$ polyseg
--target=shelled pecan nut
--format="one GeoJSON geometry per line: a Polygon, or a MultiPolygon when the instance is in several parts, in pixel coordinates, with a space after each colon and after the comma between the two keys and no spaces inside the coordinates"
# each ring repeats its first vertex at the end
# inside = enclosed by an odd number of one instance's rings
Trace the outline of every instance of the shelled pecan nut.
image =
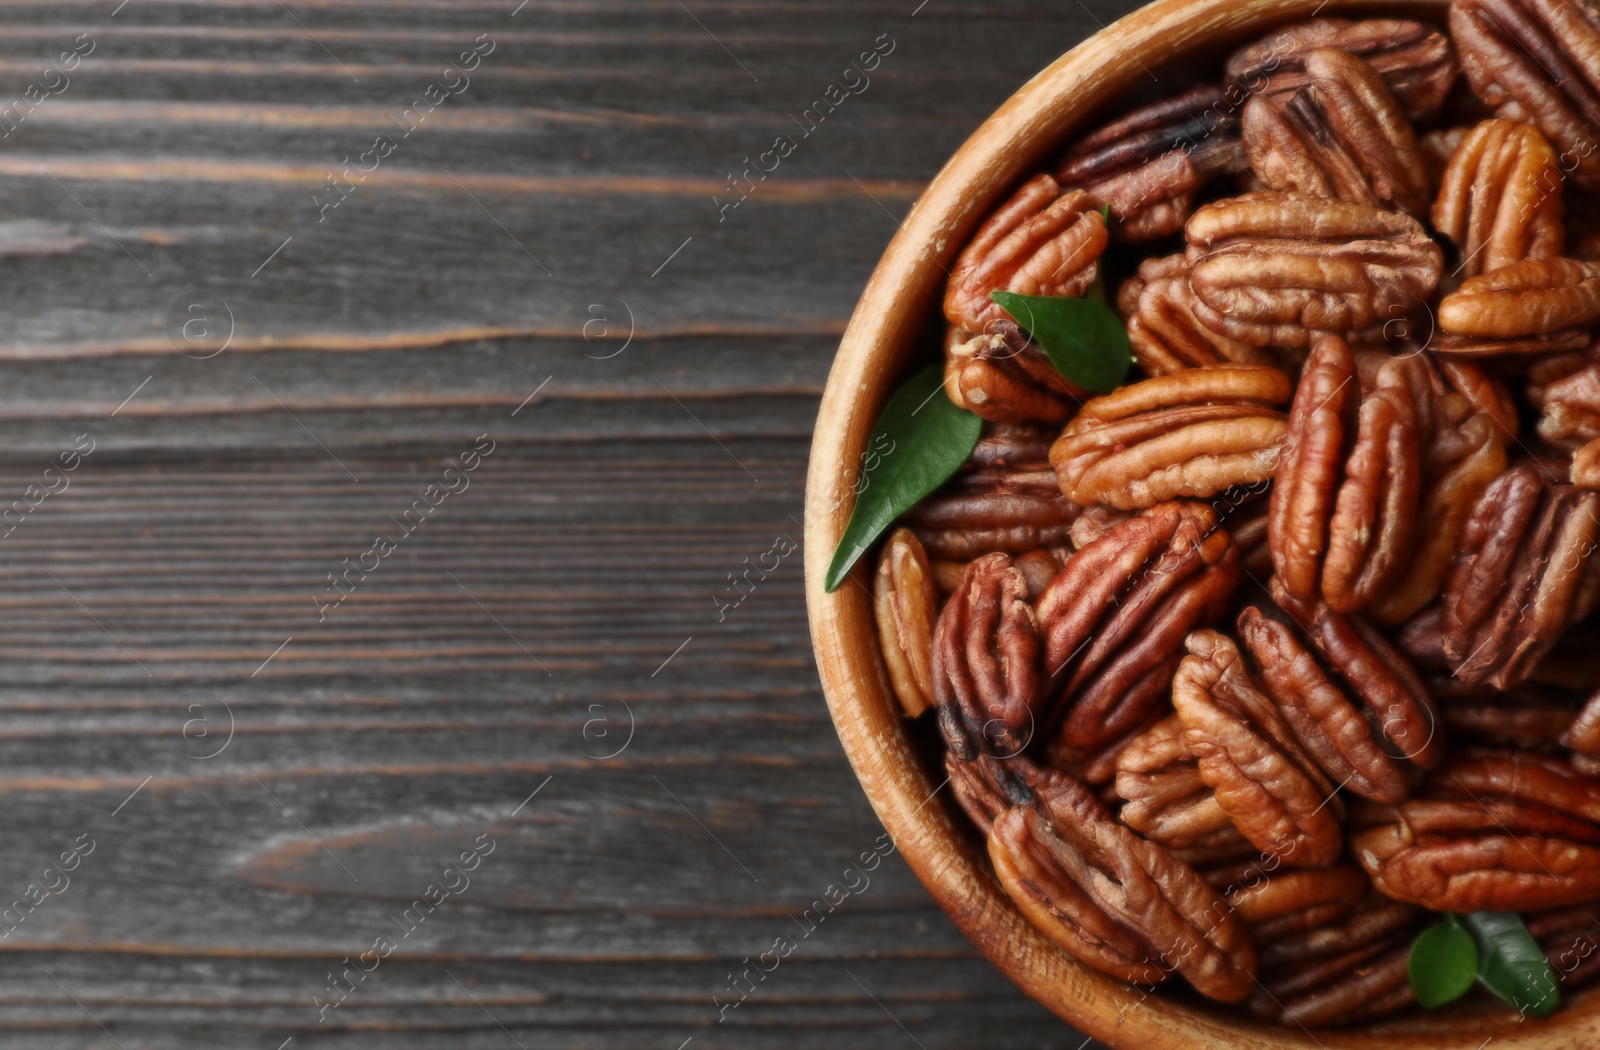
{"type": "Polygon", "coordinates": [[[1254,984],[1255,954],[1247,931],[1206,881],[1163,848],[1143,839],[1114,820],[1080,782],[1059,774],[1042,774],[1034,784],[1038,797],[1032,806],[1016,806],[994,821],[990,836],[990,855],[1002,886],[1041,932],[1085,964],[1125,980],[1156,984],[1175,970],[1201,993],[1224,1002],[1241,1000],[1254,984]]]}
{"type": "Polygon", "coordinates": [[[1568,626],[1586,617],[1596,604],[1592,558],[1600,532],[1600,494],[1546,483],[1532,467],[1522,466],[1508,470],[1487,487],[1468,519],[1446,585],[1441,626],[1444,647],[1457,678],[1468,683],[1487,682],[1503,690],[1523,681],[1568,626]]]}
{"type": "Polygon", "coordinates": [[[1507,439],[1514,437],[1520,428],[1520,411],[1517,399],[1503,379],[1480,363],[1464,357],[1454,356],[1437,356],[1432,359],[1450,390],[1464,397],[1476,412],[1485,413],[1503,432],[1507,439]]]}
{"type": "MultiPolygon", "coordinates": [[[[1274,865],[1269,872],[1263,864],[1254,864],[1250,873],[1229,883],[1223,892],[1259,946],[1325,926],[1347,915],[1370,891],[1370,882],[1359,868],[1347,862],[1314,869],[1293,869],[1274,865]]],[[[1207,872],[1207,879],[1216,887],[1224,873],[1207,872]]]]}
{"type": "Polygon", "coordinates": [[[1544,951],[1562,991],[1574,990],[1592,983],[1600,974],[1600,924],[1593,915],[1595,910],[1589,903],[1527,916],[1528,930],[1544,951]]]}
{"type": "Polygon", "coordinates": [[[889,537],[880,556],[874,584],[875,613],[880,645],[891,684],[907,716],[916,717],[933,704],[931,657],[933,630],[938,614],[938,600],[931,569],[924,548],[909,529],[899,528],[889,537]]]}
{"type": "Polygon", "coordinates": [[[1033,610],[1026,601],[1026,582],[1007,555],[994,552],[971,562],[960,585],[940,614],[934,632],[930,671],[941,731],[951,751],[962,761],[972,761],[980,752],[1017,755],[1034,735],[1041,690],[1039,665],[1040,637],[1033,610]]]}
{"type": "Polygon", "coordinates": [[[1572,729],[1579,712],[1569,705],[1550,698],[1546,691],[1524,687],[1504,693],[1479,686],[1463,686],[1454,678],[1442,677],[1430,683],[1441,700],[1441,712],[1445,725],[1454,738],[1497,747],[1553,753],[1572,729]],[[1454,691],[1459,695],[1449,696],[1441,693],[1441,689],[1454,691]]]}
{"type": "Polygon", "coordinates": [[[1258,191],[1200,207],[1185,227],[1196,318],[1213,331],[1259,346],[1306,347],[1312,331],[1380,333],[1385,325],[1406,320],[1419,313],[1440,279],[1444,255],[1418,222],[1406,214],[1345,202],[1258,191]]]}
{"type": "Polygon", "coordinates": [[[990,321],[988,333],[976,336],[953,325],[948,329],[945,346],[945,391],[951,402],[989,421],[1002,423],[1059,422],[1067,419],[1090,394],[1066,380],[1020,327],[1008,319],[990,321]]]}
{"type": "Polygon", "coordinates": [[[1393,207],[1420,218],[1426,215],[1431,185],[1413,129],[1397,101],[1376,71],[1361,58],[1343,50],[1323,48],[1307,52],[1303,59],[1306,83],[1290,96],[1256,96],[1245,107],[1242,130],[1243,144],[1255,177],[1268,190],[1341,200],[1364,205],[1393,207]]]}
{"type": "Polygon", "coordinates": [[[1275,360],[1267,350],[1214,333],[1196,321],[1193,312],[1194,297],[1189,285],[1190,266],[1182,254],[1143,261],[1136,275],[1126,279],[1118,293],[1118,307],[1126,322],[1129,340],[1135,361],[1147,376],[1166,375],[1191,368],[1224,363],[1275,364],[1275,360]]]}
{"type": "Polygon", "coordinates": [[[1125,800],[1119,812],[1120,820],[1149,839],[1169,848],[1184,849],[1205,846],[1232,839],[1238,834],[1230,817],[1218,802],[1215,793],[1200,775],[1198,761],[1183,741],[1183,722],[1175,715],[1171,715],[1135,738],[1117,757],[1115,783],[1117,794],[1125,800]]]}
{"type": "Polygon", "coordinates": [[[1451,157],[1431,215],[1436,229],[1455,243],[1463,259],[1458,274],[1470,278],[1526,260],[1561,257],[1565,246],[1564,206],[1560,171],[1554,149],[1535,126],[1502,119],[1485,120],[1466,134],[1451,157]]]}
{"type": "Polygon", "coordinates": [[[1209,629],[1193,632],[1185,642],[1189,654],[1181,663],[1172,684],[1172,700],[1184,728],[1183,741],[1197,759],[1200,778],[1214,790],[1216,801],[1244,836],[1265,853],[1297,867],[1325,867],[1337,859],[1342,843],[1332,785],[1300,749],[1278,717],[1276,706],[1253,681],[1235,644],[1225,636],[1209,629]]]}
{"type": "Polygon", "coordinates": [[[1430,777],[1423,793],[1398,806],[1374,811],[1371,825],[1354,836],[1351,849],[1380,891],[1393,898],[1433,909],[1463,912],[1486,910],[1517,912],[1575,904],[1600,896],[1600,782],[1576,772],[1568,762],[1553,757],[1514,752],[1455,757],[1430,777]]]}
{"type": "Polygon", "coordinates": [[[1068,152],[1055,175],[1059,184],[1086,187],[1092,207],[1108,206],[1115,223],[1111,233],[1121,242],[1140,243],[1177,233],[1190,214],[1196,191],[1217,173],[1242,171],[1245,162],[1239,140],[1239,120],[1225,87],[1207,85],[1139,109],[1077,142],[1068,152]]]}
{"type": "Polygon", "coordinates": [[[1283,413],[1272,407],[1288,400],[1291,390],[1287,376],[1273,368],[1255,365],[1220,365],[1141,381],[1087,402],[1049,452],[1063,493],[1076,504],[1104,503],[1120,509],[1139,509],[1178,497],[1209,497],[1237,485],[1263,485],[1272,477],[1285,425],[1283,413]]]}
{"type": "Polygon", "coordinates": [[[1248,1004],[1252,1013],[1288,1025],[1317,1028],[1351,1024],[1395,1013],[1415,1004],[1415,995],[1408,978],[1408,963],[1415,932],[1415,909],[1400,911],[1360,911],[1347,920],[1351,928],[1348,940],[1365,942],[1327,957],[1273,967],[1248,1004]],[[1400,928],[1363,938],[1369,926],[1384,927],[1371,919],[1384,919],[1400,928]]]}
{"type": "Polygon", "coordinates": [[[1562,168],[1590,193],[1600,189],[1600,158],[1595,157],[1600,134],[1600,66],[1594,58],[1600,51],[1600,10],[1589,0],[1456,0],[1450,7],[1449,24],[1466,77],[1476,95],[1503,117],[1536,124],[1559,151],[1562,168]]]}
{"type": "Polygon", "coordinates": [[[1237,548],[1212,509],[1197,503],[1163,503],[1121,524],[1076,553],[1039,599],[1036,610],[1044,642],[1045,670],[1053,685],[1052,744],[1090,754],[1142,728],[1168,692],[1173,671],[1181,657],[1183,638],[1195,627],[1220,615],[1238,582],[1237,548]]]}
{"type": "Polygon", "coordinates": [[[1350,20],[1335,18],[1321,18],[1288,26],[1231,54],[1226,63],[1227,80],[1250,92],[1280,97],[1290,97],[1306,83],[1305,58],[1312,51],[1331,47],[1362,57],[1382,76],[1413,122],[1428,123],[1442,106],[1460,70],[1448,38],[1435,27],[1418,22],[1387,19],[1350,20]]]}
{"type": "Polygon", "coordinates": [[[1434,426],[1422,457],[1423,490],[1418,504],[1418,521],[1427,525],[1415,535],[1413,551],[1402,572],[1366,611],[1368,617],[1389,627],[1404,622],[1435,599],[1443,587],[1469,512],[1488,485],[1505,470],[1507,463],[1506,444],[1516,434],[1487,411],[1477,410],[1467,398],[1454,393],[1433,399],[1434,426]]]}
{"type": "Polygon", "coordinates": [[[1033,295],[1080,296],[1096,278],[1097,260],[1107,244],[1107,231],[1100,213],[1082,190],[1064,190],[1047,174],[1039,174],[1024,184],[1013,197],[985,221],[952,266],[944,301],[944,312],[949,323],[973,333],[987,333],[991,322],[1006,319],[1006,313],[988,297],[995,289],[1033,295]]]}
{"type": "Polygon", "coordinates": [[[1586,755],[1600,755],[1600,693],[1587,702],[1581,711],[1562,734],[1560,743],[1578,753],[1586,755]]]}
{"type": "MultiPolygon", "coordinates": [[[[1600,321],[1600,264],[1568,259],[1529,259],[1472,277],[1441,301],[1437,315],[1439,327],[1446,334],[1502,340],[1569,332],[1600,321]]],[[[1439,342],[1435,349],[1450,350],[1450,344],[1439,342]]]]}
{"type": "Polygon", "coordinates": [[[1072,525],[1082,509],[1062,495],[1048,460],[1049,432],[1041,426],[1021,424],[997,424],[988,426],[964,469],[932,496],[915,506],[903,519],[918,536],[932,559],[965,561],[996,551],[1019,554],[1042,548],[1059,548],[1069,544],[1072,525]]]}
{"type": "Polygon", "coordinates": [[[1270,510],[1270,544],[1276,576],[1291,595],[1303,602],[1320,596],[1339,612],[1354,612],[1371,603],[1408,568],[1421,481],[1421,454],[1418,413],[1404,370],[1419,365],[1415,358],[1384,363],[1372,389],[1363,391],[1354,357],[1342,338],[1321,332],[1315,338],[1292,404],[1270,510]]]}
{"type": "Polygon", "coordinates": [[[1541,360],[1529,371],[1528,395],[1530,400],[1542,413],[1538,426],[1539,436],[1556,445],[1574,448],[1600,437],[1600,363],[1593,346],[1587,352],[1567,354],[1541,360]]]}
{"type": "Polygon", "coordinates": [[[1600,491],[1600,438],[1576,450],[1573,457],[1570,479],[1573,485],[1579,488],[1591,491],[1600,491]]]}

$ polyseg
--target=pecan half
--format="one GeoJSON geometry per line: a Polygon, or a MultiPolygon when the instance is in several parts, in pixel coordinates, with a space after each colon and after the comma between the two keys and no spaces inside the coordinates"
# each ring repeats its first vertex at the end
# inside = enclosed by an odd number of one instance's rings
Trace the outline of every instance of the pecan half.
{"type": "MultiPolygon", "coordinates": [[[[1364,612],[1376,622],[1391,626],[1404,622],[1435,599],[1443,587],[1469,513],[1488,485],[1506,469],[1506,444],[1516,436],[1503,419],[1491,413],[1504,408],[1503,403],[1492,409],[1478,408],[1468,397],[1452,393],[1432,398],[1433,427],[1423,450],[1422,467],[1423,486],[1417,510],[1417,520],[1427,525],[1415,533],[1412,553],[1395,579],[1364,612]]],[[[1480,395],[1487,400],[1493,391],[1482,391],[1480,395]]],[[[1513,405],[1511,423],[1516,423],[1513,405]]]]}
{"type": "Polygon", "coordinates": [[[1600,491],[1600,438],[1575,451],[1571,469],[1571,482],[1577,487],[1592,491],[1600,491]]]}
{"type": "Polygon", "coordinates": [[[1239,836],[1232,820],[1216,799],[1216,794],[1200,775],[1199,763],[1184,742],[1182,721],[1175,714],[1164,719],[1132,741],[1117,757],[1115,785],[1118,795],[1125,800],[1118,814],[1124,823],[1153,841],[1170,848],[1187,849],[1231,841],[1239,836]]]}
{"type": "Polygon", "coordinates": [[[1270,545],[1276,574],[1289,594],[1304,602],[1320,596],[1339,612],[1354,612],[1371,603],[1408,568],[1421,480],[1421,456],[1418,413],[1405,371],[1418,364],[1415,358],[1384,363],[1371,390],[1362,391],[1353,354],[1341,338],[1321,332],[1315,338],[1292,405],[1270,512],[1270,545]]]}
{"type": "Polygon", "coordinates": [[[1194,297],[1189,284],[1190,266],[1182,254],[1143,261],[1136,275],[1124,282],[1118,294],[1118,306],[1126,322],[1134,359],[1147,376],[1167,375],[1190,368],[1225,363],[1273,364],[1276,360],[1267,350],[1217,334],[1197,322],[1193,313],[1194,297]]]}
{"type": "MultiPolygon", "coordinates": [[[[1530,259],[1472,277],[1441,301],[1437,315],[1440,328],[1448,334],[1504,340],[1557,334],[1586,327],[1600,319],[1600,264],[1568,259],[1530,259]]],[[[1449,351],[1451,344],[1441,341],[1434,348],[1449,351]]]]}
{"type": "Polygon", "coordinates": [[[933,704],[931,657],[933,630],[938,614],[938,599],[929,563],[923,547],[910,530],[900,527],[889,537],[880,556],[874,586],[875,612],[881,650],[892,686],[907,716],[916,717],[933,704]]]}
{"type": "Polygon", "coordinates": [[[1305,347],[1312,331],[1378,331],[1391,322],[1404,322],[1420,311],[1440,279],[1444,256],[1420,224],[1408,215],[1359,204],[1263,192],[1250,193],[1201,207],[1186,225],[1195,317],[1211,330],[1254,345],[1305,347]]]}
{"type": "Polygon", "coordinates": [[[1024,184],[1013,197],[985,221],[953,265],[944,300],[944,311],[948,322],[970,332],[987,332],[990,322],[1007,318],[1005,312],[988,297],[993,290],[1005,290],[1029,295],[1074,296],[1082,295],[1096,277],[1096,261],[1107,244],[1107,230],[1099,212],[1082,190],[1065,191],[1048,174],[1040,174],[1024,184]]]}
{"type": "Polygon", "coordinates": [[[1196,191],[1217,173],[1242,171],[1245,161],[1239,141],[1239,120],[1228,100],[1230,90],[1220,85],[1207,85],[1138,109],[1077,142],[1068,152],[1055,176],[1059,184],[1085,186],[1093,207],[1108,206],[1116,223],[1111,232],[1121,242],[1140,243],[1177,233],[1190,214],[1196,191]]]}
{"type": "Polygon", "coordinates": [[[1034,613],[1026,600],[1026,582],[1004,553],[994,553],[977,559],[968,566],[961,584],[940,615],[934,632],[931,666],[934,699],[939,709],[939,726],[950,750],[962,761],[971,761],[981,752],[1005,755],[1019,754],[1033,736],[1041,692],[1039,666],[1040,638],[1034,613]]]}
{"type": "Polygon", "coordinates": [[[1285,424],[1283,414],[1269,406],[1282,404],[1290,394],[1290,381],[1282,372],[1263,365],[1223,365],[1144,380],[1088,402],[1049,451],[1062,492],[1076,504],[1105,503],[1120,509],[1138,509],[1179,497],[1208,497],[1240,484],[1264,485],[1273,474],[1285,424]]]}
{"type": "Polygon", "coordinates": [[[1458,274],[1471,277],[1529,259],[1561,257],[1565,246],[1564,208],[1560,172],[1555,151],[1535,126],[1496,118],[1472,128],[1453,152],[1431,215],[1436,229],[1453,241],[1464,259],[1458,274]]]}
{"type": "Polygon", "coordinates": [[[1318,49],[1335,48],[1364,58],[1382,76],[1414,123],[1427,123],[1441,108],[1459,71],[1449,39],[1435,27],[1414,21],[1375,19],[1353,21],[1332,17],[1289,25],[1231,55],[1225,64],[1228,80],[1250,92],[1290,97],[1307,82],[1305,56],[1318,49]]]}
{"type": "Polygon", "coordinates": [[[1049,432],[1041,426],[1000,424],[987,427],[967,465],[943,488],[914,507],[904,518],[932,558],[965,561],[997,550],[1018,554],[1041,548],[1065,547],[1080,508],[1062,495],[1048,460],[1049,432]]]}
{"type": "Polygon", "coordinates": [[[976,336],[952,325],[946,335],[944,387],[952,403],[992,422],[1015,423],[1035,421],[1058,422],[1067,419],[1089,394],[1063,377],[1023,329],[1008,319],[990,321],[988,334],[976,336]]]}
{"type": "Polygon", "coordinates": [[[1591,984],[1600,974],[1600,922],[1596,921],[1593,907],[1588,903],[1528,916],[1527,923],[1530,934],[1539,942],[1564,991],[1574,989],[1591,984]]]}
{"type": "Polygon", "coordinates": [[[1600,437],[1600,362],[1592,345],[1586,352],[1565,354],[1540,360],[1529,370],[1527,392],[1530,400],[1542,413],[1538,426],[1539,436],[1560,447],[1573,448],[1600,437]]]}
{"type": "Polygon", "coordinates": [[[1600,535],[1600,494],[1544,483],[1534,468],[1523,466],[1508,470],[1487,487],[1468,519],[1445,588],[1441,629],[1445,652],[1454,665],[1454,676],[1467,683],[1487,682],[1503,690],[1525,680],[1566,628],[1589,614],[1596,602],[1590,561],[1600,535]]]}
{"type": "Polygon", "coordinates": [[[1600,66],[1594,59],[1600,52],[1600,10],[1589,0],[1456,0],[1450,7],[1449,24],[1467,79],[1477,96],[1504,117],[1537,125],[1561,153],[1561,164],[1581,186],[1592,192],[1600,189],[1600,158],[1594,158],[1600,134],[1600,66]]]}
{"type": "Polygon", "coordinates": [[[1195,503],[1165,503],[1121,524],[1076,553],[1038,601],[1037,610],[1045,646],[1045,668],[1057,690],[1052,747],[1053,762],[1099,753],[1103,747],[1142,728],[1167,694],[1188,631],[1220,615],[1238,582],[1237,548],[1210,508],[1195,503]]]}
{"type": "Polygon", "coordinates": [[[1375,823],[1352,838],[1352,850],[1379,890],[1392,898],[1433,909],[1460,912],[1487,910],[1517,912],[1575,904],[1600,897],[1600,781],[1579,774],[1569,763],[1553,757],[1514,752],[1455,757],[1429,778],[1424,794],[1377,814],[1375,823]]]}
{"type": "Polygon", "coordinates": [[[1431,187],[1414,132],[1401,107],[1376,71],[1360,57],[1341,50],[1325,48],[1308,52],[1304,58],[1305,84],[1289,97],[1257,96],[1246,105],[1242,131],[1244,147],[1256,178],[1266,189],[1348,201],[1365,205],[1394,207],[1418,217],[1425,216],[1431,187]]]}
{"type": "MultiPolygon", "coordinates": [[[[1222,892],[1259,943],[1265,944],[1321,927],[1344,916],[1370,892],[1369,880],[1359,868],[1347,863],[1315,869],[1285,869],[1278,865],[1255,864],[1253,871],[1244,874],[1222,892]]],[[[1215,886],[1221,873],[1208,873],[1207,878],[1215,886]]]]}
{"type": "Polygon", "coordinates": [[[1032,806],[1016,806],[993,822],[989,851],[1001,884],[1025,914],[1048,938],[1089,966],[1122,979],[1154,984],[1176,970],[1204,995],[1224,1001],[1241,1000],[1254,984],[1255,954],[1249,935],[1210,884],[1163,848],[1141,838],[1114,820],[1080,782],[1064,775],[1041,772],[1033,784],[1038,797],[1032,806]]]}
{"type": "Polygon", "coordinates": [[[1173,703],[1184,728],[1184,742],[1197,759],[1200,778],[1214,790],[1217,803],[1254,846],[1288,864],[1303,867],[1326,867],[1338,857],[1342,841],[1334,807],[1329,805],[1334,787],[1301,751],[1277,715],[1276,706],[1253,682],[1233,641],[1213,630],[1192,632],[1185,643],[1189,654],[1181,663],[1172,684],[1173,703]]]}

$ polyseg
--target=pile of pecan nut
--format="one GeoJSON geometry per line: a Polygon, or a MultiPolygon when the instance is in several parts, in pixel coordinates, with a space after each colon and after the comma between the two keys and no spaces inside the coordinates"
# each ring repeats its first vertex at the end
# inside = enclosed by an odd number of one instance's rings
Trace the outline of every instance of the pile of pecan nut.
{"type": "Polygon", "coordinates": [[[1181,977],[1203,994],[1294,1025],[1346,1024],[1411,1007],[1406,953],[1430,912],[1519,912],[1570,989],[1600,967],[1563,962],[1600,933],[1600,624],[1600,338],[1600,98],[1600,4],[1593,0],[1455,0],[1447,24],[1325,18],[1285,27],[1229,56],[1222,79],[1138,110],[1076,141],[1053,170],[1034,175],[985,221],[953,266],[944,299],[946,393],[988,423],[968,465],[903,519],[882,548],[875,581],[876,615],[888,677],[909,716],[933,709],[953,792],[985,840],[997,882],[1042,933],[1087,966],[1140,985],[1181,977]],[[1126,324],[1138,374],[1096,398],[1068,383],[990,292],[1081,297],[1099,278],[1126,324]]]}

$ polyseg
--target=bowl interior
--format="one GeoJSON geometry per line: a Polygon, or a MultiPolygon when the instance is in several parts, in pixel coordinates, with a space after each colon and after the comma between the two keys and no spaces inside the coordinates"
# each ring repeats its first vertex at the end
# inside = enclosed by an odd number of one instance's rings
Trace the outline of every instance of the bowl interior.
{"type": "Polygon", "coordinates": [[[1283,1048],[1559,1047],[1600,1046],[1600,996],[1577,994],[1547,1021],[1524,1020],[1507,1007],[1478,1004],[1358,1028],[1308,1031],[1265,1024],[1183,995],[1151,995],[1083,967],[1032,928],[999,889],[935,766],[917,745],[901,717],[878,654],[867,560],[831,595],[821,585],[829,559],[850,515],[856,472],[877,414],[915,353],[928,350],[934,310],[948,267],[979,221],[1025,175],[1037,169],[1077,131],[1105,113],[1179,91],[1207,74],[1214,80],[1222,53],[1279,25],[1312,17],[1415,16],[1443,24],[1448,0],[1403,3],[1339,0],[1159,0],[1093,36],[1029,81],[973,134],[923,193],[882,257],[852,317],[831,371],[818,418],[808,476],[806,522],[806,591],[813,643],[825,694],[844,748],[874,808],[915,873],[979,949],[1033,997],[1086,1032],[1113,1046],[1155,1050],[1198,1047],[1283,1048]]]}

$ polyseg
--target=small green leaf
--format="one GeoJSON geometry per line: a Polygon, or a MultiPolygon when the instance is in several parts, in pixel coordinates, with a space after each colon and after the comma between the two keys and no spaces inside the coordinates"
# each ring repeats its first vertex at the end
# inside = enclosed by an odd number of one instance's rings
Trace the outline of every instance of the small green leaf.
{"type": "Polygon", "coordinates": [[[1524,1013],[1539,1017],[1546,1017],[1560,1005],[1560,998],[1554,972],[1542,950],[1517,914],[1479,911],[1462,918],[1463,923],[1476,939],[1479,949],[1478,979],[1492,992],[1524,1013]]]}
{"type": "Polygon", "coordinates": [[[863,457],[862,472],[856,486],[857,497],[851,518],[838,544],[824,582],[829,593],[838,587],[856,561],[895,519],[950,478],[967,460],[981,435],[982,419],[954,405],[942,390],[943,366],[933,365],[913,376],[892,395],[877,421],[863,457]]]}
{"type": "Polygon", "coordinates": [[[1108,393],[1121,384],[1132,361],[1131,348],[1123,322],[1106,304],[1089,299],[1034,296],[995,290],[990,296],[1036,341],[1058,372],[1077,386],[1096,393],[1108,393]]]}
{"type": "Polygon", "coordinates": [[[1475,942],[1452,914],[1446,913],[1437,923],[1424,930],[1412,945],[1408,963],[1408,977],[1419,1002],[1426,1008],[1433,1008],[1453,1001],[1469,991],[1478,975],[1479,955],[1475,942]]]}

